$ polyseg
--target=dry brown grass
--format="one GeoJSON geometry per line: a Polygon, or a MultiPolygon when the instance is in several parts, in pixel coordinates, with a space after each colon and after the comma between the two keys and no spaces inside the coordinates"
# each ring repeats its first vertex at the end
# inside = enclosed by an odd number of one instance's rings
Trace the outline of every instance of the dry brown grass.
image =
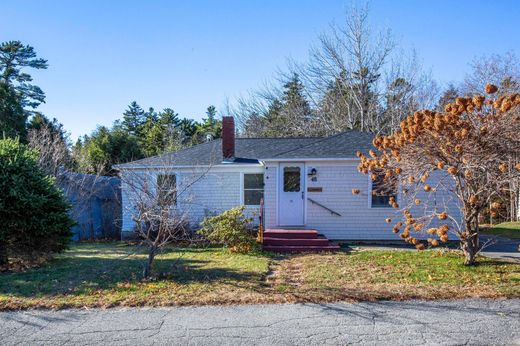
{"type": "Polygon", "coordinates": [[[477,267],[464,267],[459,253],[439,251],[412,251],[368,250],[322,254],[309,254],[274,257],[263,254],[234,254],[222,249],[172,249],[158,258],[156,272],[161,274],[151,281],[140,281],[141,266],[145,255],[138,252],[134,247],[115,244],[82,244],[73,246],[71,250],[40,268],[33,268],[17,273],[0,273],[0,309],[137,306],[200,305],[351,301],[387,299],[391,300],[483,297],[487,298],[508,297],[520,297],[520,264],[506,263],[488,259],[479,259],[480,263],[477,267]]]}

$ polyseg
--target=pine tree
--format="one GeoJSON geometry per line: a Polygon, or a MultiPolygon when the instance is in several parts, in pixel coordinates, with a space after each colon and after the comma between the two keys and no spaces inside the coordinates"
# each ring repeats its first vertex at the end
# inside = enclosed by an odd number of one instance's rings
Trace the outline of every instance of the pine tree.
{"type": "Polygon", "coordinates": [[[4,83],[15,91],[19,99],[22,108],[28,107],[35,108],[40,104],[45,102],[45,94],[38,86],[31,84],[32,78],[30,74],[20,71],[24,68],[45,69],[48,67],[46,59],[37,58],[34,48],[28,45],[24,45],[19,41],[8,41],[0,44],[0,82],[4,83]]]}
{"type": "Polygon", "coordinates": [[[450,83],[439,99],[437,109],[440,111],[444,111],[444,107],[448,104],[455,102],[455,100],[458,96],[459,95],[459,91],[457,89],[454,85],[450,83]]]}
{"type": "Polygon", "coordinates": [[[304,86],[297,74],[294,74],[283,86],[283,92],[280,99],[274,99],[271,103],[267,111],[264,115],[262,123],[263,130],[261,131],[262,136],[271,137],[282,137],[301,136],[308,135],[309,129],[314,119],[314,114],[304,94],[305,93],[304,86]]]}
{"type": "Polygon", "coordinates": [[[138,105],[136,101],[134,101],[128,106],[127,110],[123,114],[123,119],[121,123],[122,129],[131,135],[139,135],[140,127],[146,122],[147,118],[147,113],[138,105]]]}
{"type": "Polygon", "coordinates": [[[12,138],[19,137],[25,140],[26,134],[26,123],[28,114],[22,109],[20,98],[13,89],[9,87],[6,83],[0,81],[0,139],[4,136],[12,138]]]}

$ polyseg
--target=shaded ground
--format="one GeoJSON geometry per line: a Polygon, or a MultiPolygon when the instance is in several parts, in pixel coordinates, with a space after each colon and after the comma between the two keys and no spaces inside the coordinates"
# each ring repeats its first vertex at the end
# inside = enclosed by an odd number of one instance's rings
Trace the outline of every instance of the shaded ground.
{"type": "Polygon", "coordinates": [[[51,345],[239,345],[247,344],[262,345],[326,345],[351,344],[374,345],[520,345],[520,300],[413,301],[403,302],[371,302],[351,304],[252,305],[217,307],[135,308],[101,310],[81,310],[0,312],[0,337],[4,345],[28,344],[51,345]]]}
{"type": "Polygon", "coordinates": [[[489,227],[485,227],[480,231],[484,234],[520,240],[520,222],[505,222],[489,227]]]}
{"type": "Polygon", "coordinates": [[[30,269],[22,272],[0,273],[0,309],[91,307],[248,304],[263,303],[327,302],[346,301],[466,298],[475,297],[497,298],[501,297],[520,298],[520,265],[482,257],[476,267],[464,267],[459,253],[447,250],[415,251],[369,250],[352,250],[335,253],[307,254],[276,256],[269,254],[234,254],[222,249],[202,249],[172,248],[158,258],[155,269],[161,275],[150,281],[140,280],[144,256],[137,248],[120,243],[98,244],[87,243],[73,246],[69,251],[42,267],[30,269]]]}

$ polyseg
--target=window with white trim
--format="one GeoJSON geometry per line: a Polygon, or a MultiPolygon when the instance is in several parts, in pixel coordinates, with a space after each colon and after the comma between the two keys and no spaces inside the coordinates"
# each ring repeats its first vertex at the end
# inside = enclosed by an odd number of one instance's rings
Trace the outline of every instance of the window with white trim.
{"type": "Polygon", "coordinates": [[[372,190],[371,203],[371,208],[391,208],[390,199],[397,200],[397,189],[394,187],[390,187],[385,183],[383,174],[377,174],[377,179],[371,181],[372,190]]]}
{"type": "Polygon", "coordinates": [[[243,178],[243,187],[244,205],[256,205],[254,206],[260,205],[260,201],[263,197],[264,193],[264,174],[262,173],[254,174],[244,173],[243,178]]]}

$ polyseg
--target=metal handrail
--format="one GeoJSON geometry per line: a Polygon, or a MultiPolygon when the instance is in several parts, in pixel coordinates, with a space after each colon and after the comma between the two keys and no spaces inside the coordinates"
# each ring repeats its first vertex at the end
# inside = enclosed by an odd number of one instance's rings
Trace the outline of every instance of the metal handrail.
{"type": "Polygon", "coordinates": [[[333,215],[342,216],[339,213],[331,209],[316,201],[310,198],[307,198],[310,202],[319,206],[328,211],[333,215]]]}
{"type": "Polygon", "coordinates": [[[262,197],[260,201],[259,220],[259,228],[257,238],[257,243],[262,244],[263,242],[263,235],[264,227],[263,223],[264,217],[264,201],[262,197]]]}

